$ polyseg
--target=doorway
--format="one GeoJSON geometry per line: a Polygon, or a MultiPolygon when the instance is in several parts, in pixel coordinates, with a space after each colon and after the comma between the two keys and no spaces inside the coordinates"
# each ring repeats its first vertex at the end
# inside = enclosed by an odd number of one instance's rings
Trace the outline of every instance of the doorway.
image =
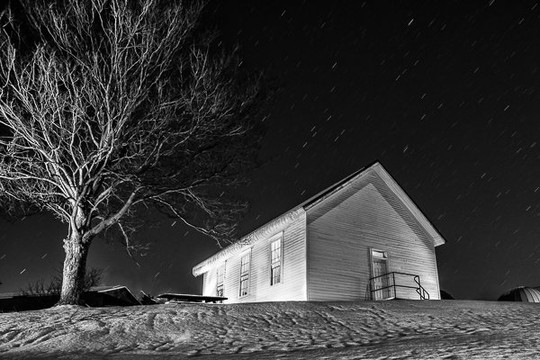
{"type": "Polygon", "coordinates": [[[371,294],[373,300],[383,300],[391,298],[390,284],[388,272],[388,256],[386,251],[371,249],[371,284],[371,294]]]}

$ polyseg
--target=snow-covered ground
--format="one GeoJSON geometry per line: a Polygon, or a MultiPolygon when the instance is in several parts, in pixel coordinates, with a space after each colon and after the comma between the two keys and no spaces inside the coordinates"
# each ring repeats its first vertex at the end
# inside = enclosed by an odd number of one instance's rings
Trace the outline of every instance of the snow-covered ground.
{"type": "Polygon", "coordinates": [[[362,302],[306,303],[298,302],[233,305],[211,304],[170,304],[151,306],[107,308],[60,307],[47,310],[0,314],[0,358],[71,358],[154,359],[168,358],[181,359],[195,357],[205,359],[406,359],[540,359],[540,304],[464,301],[389,301],[385,302],[362,302]]]}

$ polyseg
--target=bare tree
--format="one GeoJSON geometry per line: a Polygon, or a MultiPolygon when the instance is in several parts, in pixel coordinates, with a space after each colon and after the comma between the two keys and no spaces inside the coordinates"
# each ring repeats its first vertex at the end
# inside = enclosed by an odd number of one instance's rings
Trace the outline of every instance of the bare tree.
{"type": "Polygon", "coordinates": [[[67,235],[63,242],[65,254],[60,304],[78,304],[84,284],[87,254],[93,238],[109,229],[116,229],[122,236],[129,252],[132,248],[130,220],[151,206],[180,219],[189,226],[218,240],[232,237],[242,204],[228,200],[221,187],[238,184],[255,142],[251,135],[255,107],[259,94],[257,82],[239,72],[239,60],[214,49],[213,34],[201,34],[198,20],[204,8],[202,3],[158,0],[21,0],[20,9],[10,8],[3,13],[0,40],[0,196],[1,204],[13,214],[50,211],[67,224],[67,235]]]}
{"type": "Polygon", "coordinates": [[[37,295],[41,296],[50,295],[58,295],[60,292],[60,288],[56,288],[55,284],[52,281],[47,284],[42,278],[33,282],[28,283],[25,288],[20,289],[19,292],[20,295],[37,295]]]}

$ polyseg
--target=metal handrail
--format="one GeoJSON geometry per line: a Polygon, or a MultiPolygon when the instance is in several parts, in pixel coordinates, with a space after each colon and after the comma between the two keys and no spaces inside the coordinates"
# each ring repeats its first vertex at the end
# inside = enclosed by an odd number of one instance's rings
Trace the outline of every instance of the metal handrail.
{"type": "Polygon", "coordinates": [[[421,300],[429,300],[430,296],[428,292],[422,286],[420,282],[420,278],[418,275],[414,274],[399,272],[390,272],[385,274],[370,278],[369,280],[370,294],[373,299],[373,293],[379,291],[391,288],[395,289],[394,290],[394,297],[398,297],[397,296],[396,288],[407,288],[414,289],[419,296],[421,300]],[[390,278],[390,275],[392,275],[392,283],[393,284],[375,289],[372,288],[373,279],[374,280],[378,278],[385,277],[390,278]],[[414,281],[418,286],[412,286],[406,285],[396,284],[396,275],[403,275],[412,277],[414,281]]]}
{"type": "Polygon", "coordinates": [[[416,290],[422,300],[429,300],[430,298],[430,296],[428,292],[421,286],[420,281],[420,277],[417,275],[413,278],[416,283],[417,283],[418,287],[416,290]]]}
{"type": "Polygon", "coordinates": [[[386,276],[390,274],[406,275],[409,276],[414,277],[419,275],[415,274],[400,272],[394,272],[396,271],[387,273],[374,277],[370,278],[370,280],[376,279],[377,278],[386,276]]]}

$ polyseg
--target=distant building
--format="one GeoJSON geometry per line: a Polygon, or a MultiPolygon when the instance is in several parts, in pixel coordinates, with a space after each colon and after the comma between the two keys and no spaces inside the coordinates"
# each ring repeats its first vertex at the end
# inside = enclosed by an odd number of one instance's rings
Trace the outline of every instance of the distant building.
{"type": "Polygon", "coordinates": [[[521,286],[512,289],[505,293],[499,297],[498,301],[510,301],[525,302],[540,303],[540,288],[537,288],[521,286]]]}
{"type": "Polygon", "coordinates": [[[83,299],[87,304],[87,305],[92,307],[115,306],[127,306],[140,305],[139,301],[126,286],[120,285],[114,286],[97,286],[90,288],[90,290],[83,295],[83,299]]]}
{"type": "Polygon", "coordinates": [[[435,252],[435,247],[445,243],[444,239],[397,183],[386,171],[379,162],[363,170],[358,171],[251,233],[192,268],[194,276],[203,276],[203,296],[227,296],[226,303],[300,300],[307,301],[407,299],[441,299],[435,252]]]}
{"type": "MultiPolygon", "coordinates": [[[[115,286],[99,286],[93,287],[82,295],[82,301],[87,305],[91,307],[116,306],[125,306],[140,305],[140,303],[126,286],[117,285],[115,286]]],[[[54,306],[59,300],[59,294],[29,295],[21,295],[17,293],[4,293],[0,295],[0,312],[22,311],[29,310],[35,310],[47,308],[54,306]]]]}

